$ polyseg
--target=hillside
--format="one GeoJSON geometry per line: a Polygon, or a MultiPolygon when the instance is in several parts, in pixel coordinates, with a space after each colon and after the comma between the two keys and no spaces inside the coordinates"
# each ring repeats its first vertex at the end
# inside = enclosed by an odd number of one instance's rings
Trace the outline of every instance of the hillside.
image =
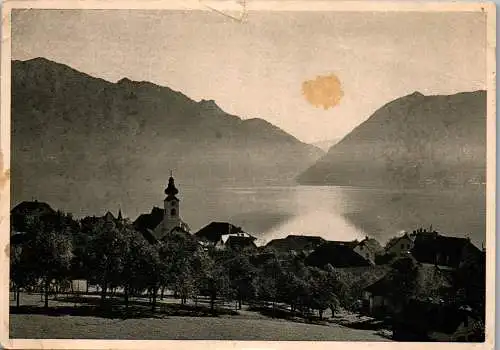
{"type": "Polygon", "coordinates": [[[425,96],[417,92],[395,100],[382,107],[333,147],[316,163],[298,177],[299,183],[306,185],[337,185],[409,188],[428,186],[450,186],[481,183],[485,181],[486,165],[486,91],[475,91],[446,96],[425,96]]]}
{"type": "Polygon", "coordinates": [[[136,210],[149,208],[161,195],[170,170],[173,169],[180,185],[208,186],[222,184],[236,185],[292,183],[297,175],[315,162],[324,152],[313,146],[305,144],[263,119],[243,119],[226,113],[212,100],[195,101],[177,91],[147,82],[137,82],[124,78],[115,83],[92,77],[64,65],[40,58],[12,63],[12,204],[26,199],[39,198],[61,208],[78,212],[82,208],[97,212],[120,205],[136,210]]]}
{"type": "Polygon", "coordinates": [[[333,139],[321,141],[313,143],[313,145],[327,152],[330,148],[341,140],[340,138],[335,138],[337,139],[333,139]]]}

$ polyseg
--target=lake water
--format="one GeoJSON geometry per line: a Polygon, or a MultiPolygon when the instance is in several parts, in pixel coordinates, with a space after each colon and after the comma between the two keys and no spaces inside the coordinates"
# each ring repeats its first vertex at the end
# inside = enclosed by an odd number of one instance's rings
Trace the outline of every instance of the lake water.
{"type": "Polygon", "coordinates": [[[318,235],[330,240],[344,240],[361,239],[367,235],[377,238],[382,243],[402,231],[431,226],[443,234],[463,237],[468,236],[479,248],[485,240],[486,199],[484,185],[465,189],[435,190],[417,190],[405,191],[343,187],[291,186],[293,187],[197,188],[182,187],[181,216],[195,231],[212,221],[228,221],[257,236],[262,243],[291,234],[318,235]]]}

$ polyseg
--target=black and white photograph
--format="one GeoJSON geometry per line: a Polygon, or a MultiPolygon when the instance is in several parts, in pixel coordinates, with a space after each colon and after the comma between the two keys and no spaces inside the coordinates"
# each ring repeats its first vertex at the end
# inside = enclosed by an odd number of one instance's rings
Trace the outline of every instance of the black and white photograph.
{"type": "Polygon", "coordinates": [[[264,1],[225,2],[215,1],[151,7],[140,1],[64,1],[5,1],[2,16],[1,223],[5,254],[3,348],[51,348],[50,340],[67,340],[67,348],[76,348],[77,340],[222,341],[378,342],[383,347],[399,342],[482,343],[490,349],[494,342],[495,221],[495,7],[489,3],[362,2],[358,3],[299,1],[290,6],[264,1]]]}

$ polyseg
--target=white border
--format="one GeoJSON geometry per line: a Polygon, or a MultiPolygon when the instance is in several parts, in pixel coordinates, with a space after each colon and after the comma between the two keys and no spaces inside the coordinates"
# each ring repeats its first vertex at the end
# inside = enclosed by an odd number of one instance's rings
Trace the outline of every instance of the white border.
{"type": "Polygon", "coordinates": [[[24,0],[10,1],[6,0],[2,7],[1,95],[0,106],[1,119],[0,128],[0,181],[0,210],[0,227],[2,246],[5,254],[0,254],[1,283],[4,287],[0,296],[0,345],[8,349],[136,349],[140,348],[211,349],[302,349],[305,345],[310,349],[328,348],[395,349],[402,345],[408,350],[429,348],[438,349],[490,349],[494,348],[495,328],[495,234],[496,222],[495,218],[496,168],[496,84],[496,55],[496,21],[495,4],[486,2],[477,3],[453,2],[340,1],[260,1],[246,0],[245,4],[233,1],[159,0],[24,0]],[[124,340],[62,340],[8,339],[9,321],[9,299],[8,294],[9,276],[8,272],[10,201],[10,181],[8,175],[10,160],[10,110],[11,42],[10,13],[13,8],[64,9],[144,9],[214,10],[227,12],[237,19],[243,11],[359,11],[418,11],[453,12],[485,11],[487,15],[487,83],[488,96],[487,119],[487,211],[486,219],[487,283],[486,343],[433,343],[361,342],[276,342],[254,341],[146,341],[124,340]]]}

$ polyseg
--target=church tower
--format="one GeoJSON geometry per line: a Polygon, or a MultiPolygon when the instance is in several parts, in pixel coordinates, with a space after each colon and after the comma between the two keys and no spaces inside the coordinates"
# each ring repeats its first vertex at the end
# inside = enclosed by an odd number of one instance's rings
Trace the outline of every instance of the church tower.
{"type": "Polygon", "coordinates": [[[167,187],[165,190],[166,197],[164,200],[164,210],[163,231],[168,234],[172,229],[181,225],[181,222],[179,210],[179,204],[180,200],[176,196],[179,192],[175,185],[174,179],[171,172],[167,187]]]}

